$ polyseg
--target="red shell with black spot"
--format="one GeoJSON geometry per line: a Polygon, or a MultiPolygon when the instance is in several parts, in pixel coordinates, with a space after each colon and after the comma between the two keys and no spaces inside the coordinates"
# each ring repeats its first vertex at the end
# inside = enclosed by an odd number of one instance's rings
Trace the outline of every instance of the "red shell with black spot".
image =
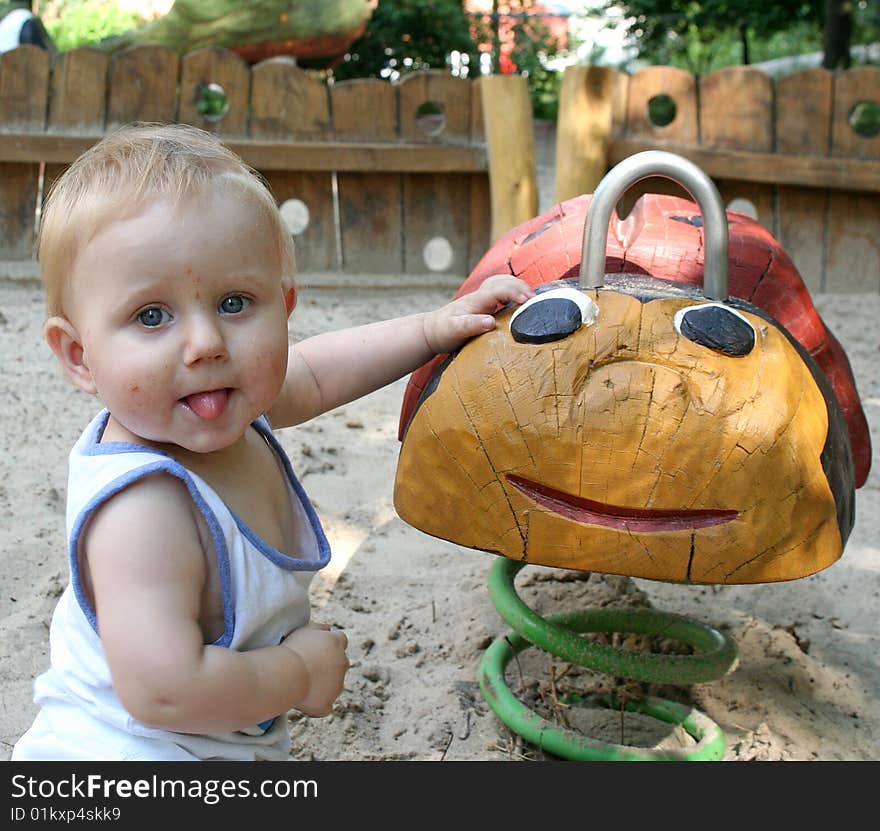
{"type": "MultiPolygon", "coordinates": [[[[788,254],[763,226],[745,214],[729,210],[729,293],[765,310],[798,340],[826,375],[838,399],[847,423],[854,465],[855,487],[861,487],[867,479],[871,461],[870,435],[848,359],[838,340],[822,321],[804,283],[788,254]]],[[[702,229],[688,220],[700,216],[697,204],[677,197],[649,193],[641,198],[625,221],[612,217],[606,248],[606,273],[626,272],[651,275],[656,278],[701,286],[703,277],[702,229]]],[[[533,286],[579,276],[585,217],[592,196],[584,195],[561,203],[503,235],[484,255],[454,296],[470,293],[492,274],[511,273],[533,286]]],[[[414,372],[409,380],[402,405],[399,434],[401,439],[420,395],[437,364],[445,358],[441,354],[414,372]]]]}

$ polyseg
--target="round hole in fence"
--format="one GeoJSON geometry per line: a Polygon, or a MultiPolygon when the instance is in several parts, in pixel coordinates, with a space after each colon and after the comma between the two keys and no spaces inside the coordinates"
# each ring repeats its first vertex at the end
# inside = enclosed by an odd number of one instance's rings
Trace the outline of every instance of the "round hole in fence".
{"type": "Polygon", "coordinates": [[[437,272],[444,271],[450,268],[453,262],[454,254],[452,246],[446,238],[438,236],[431,239],[426,243],[423,249],[423,261],[429,270],[437,272]]]}
{"type": "Polygon", "coordinates": [[[300,234],[305,231],[309,224],[310,220],[310,215],[308,207],[302,200],[296,198],[292,198],[285,201],[280,207],[280,213],[291,234],[296,235],[300,234]]]}
{"type": "Polygon", "coordinates": [[[880,103],[873,101],[864,100],[857,103],[850,112],[848,122],[853,131],[858,135],[865,138],[871,138],[880,134],[880,103]]]}
{"type": "Polygon", "coordinates": [[[653,96],[648,100],[647,109],[648,118],[651,124],[657,127],[664,127],[669,125],[675,119],[677,112],[677,108],[674,99],[667,94],[663,93],[653,96]]]}
{"type": "Polygon", "coordinates": [[[418,129],[425,135],[429,137],[433,137],[442,133],[446,125],[446,120],[445,109],[442,103],[434,101],[425,101],[417,108],[415,116],[415,122],[418,129]]]}
{"type": "Polygon", "coordinates": [[[758,212],[756,206],[750,200],[743,198],[736,198],[727,203],[727,210],[736,211],[747,215],[754,219],[758,219],[758,212]]]}
{"type": "Polygon", "coordinates": [[[207,122],[218,122],[228,113],[230,105],[225,91],[221,85],[214,83],[209,83],[200,85],[196,94],[196,109],[207,122]]]}

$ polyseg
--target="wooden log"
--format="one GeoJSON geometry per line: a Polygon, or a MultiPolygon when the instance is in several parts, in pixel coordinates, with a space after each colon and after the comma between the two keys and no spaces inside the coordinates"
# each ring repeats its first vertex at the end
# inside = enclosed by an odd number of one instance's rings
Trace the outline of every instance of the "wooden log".
{"type": "Polygon", "coordinates": [[[493,241],[509,230],[537,214],[538,210],[538,199],[531,103],[526,78],[518,75],[487,75],[478,80],[482,104],[483,121],[489,160],[492,222],[491,235],[493,241]]]}
{"type": "MultiPolygon", "coordinates": [[[[488,170],[470,175],[470,220],[468,246],[467,269],[472,269],[481,259],[489,247],[492,233],[492,215],[490,186],[488,170]]],[[[472,82],[470,86],[471,92],[471,116],[470,139],[474,147],[485,147],[485,131],[482,102],[482,89],[478,83],[472,82]]]]}
{"type": "MultiPolygon", "coordinates": [[[[0,55],[0,129],[22,131],[26,136],[44,130],[48,102],[49,56],[46,50],[33,46],[22,46],[0,55]]],[[[0,257],[7,259],[31,259],[35,244],[36,216],[40,183],[40,166],[38,162],[0,163],[0,257]]]]}
{"type": "MultiPolygon", "coordinates": [[[[826,290],[836,292],[877,292],[880,288],[880,200],[871,195],[832,193],[829,198],[827,244],[826,290]]],[[[834,114],[832,128],[831,156],[869,160],[880,160],[880,135],[864,136],[857,133],[850,123],[855,108],[860,102],[877,101],[877,91],[880,87],[880,67],[858,67],[834,76],[834,114]]]]}
{"type": "MultiPolygon", "coordinates": [[[[338,172],[337,181],[343,271],[351,272],[384,273],[403,270],[402,180],[399,174],[366,172],[356,173],[338,172]]],[[[398,101],[395,87],[387,82],[374,79],[358,79],[334,84],[331,90],[335,137],[342,142],[364,140],[394,142],[398,132],[398,101]]]]}
{"type": "MultiPolygon", "coordinates": [[[[471,192],[469,175],[407,174],[403,176],[404,256],[404,269],[407,274],[446,273],[465,275],[468,266],[471,192]]],[[[402,140],[426,143],[470,143],[471,116],[471,83],[441,70],[426,70],[408,75],[398,85],[400,114],[399,135],[402,140]]]]}
{"type": "MultiPolygon", "coordinates": [[[[289,58],[272,58],[252,68],[250,137],[256,139],[291,140],[329,140],[332,136],[329,96],[325,85],[310,77],[289,58]]],[[[300,272],[335,270],[339,265],[332,174],[324,172],[304,172],[288,169],[263,171],[277,201],[283,207],[289,199],[299,220],[292,230],[297,242],[297,267],[300,272]]]]}
{"type": "Polygon", "coordinates": [[[628,77],[610,68],[590,66],[573,66],[566,69],[562,79],[557,130],[556,157],[555,200],[559,202],[586,193],[591,193],[608,169],[607,151],[615,119],[615,107],[620,108],[620,100],[626,101],[625,87],[628,77]]]}
{"type": "Polygon", "coordinates": [[[246,62],[232,51],[213,47],[186,54],[181,60],[180,100],[178,120],[222,135],[224,139],[230,136],[246,137],[248,128],[248,118],[250,71],[246,62]],[[200,102],[204,102],[206,91],[213,84],[225,98],[228,109],[221,117],[200,112],[200,102]]]}
{"type": "MultiPolygon", "coordinates": [[[[790,75],[776,82],[776,98],[775,117],[778,153],[803,157],[827,157],[830,149],[832,114],[832,73],[823,69],[809,69],[790,75]]],[[[780,185],[777,192],[778,228],[778,239],[792,258],[807,287],[812,291],[822,291],[826,282],[824,273],[827,239],[826,223],[829,203],[829,190],[780,185]]]]}

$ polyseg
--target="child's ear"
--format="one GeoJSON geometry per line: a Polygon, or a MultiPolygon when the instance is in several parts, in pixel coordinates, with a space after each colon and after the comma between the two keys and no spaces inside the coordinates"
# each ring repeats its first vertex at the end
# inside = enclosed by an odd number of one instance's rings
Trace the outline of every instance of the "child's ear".
{"type": "Polygon", "coordinates": [[[297,302],[297,291],[295,286],[291,286],[285,290],[285,303],[288,317],[292,314],[297,302]]]}
{"type": "Polygon", "coordinates": [[[70,380],[78,387],[90,395],[95,395],[97,391],[90,371],[85,361],[85,353],[78,333],[74,326],[64,317],[56,316],[48,319],[44,327],[44,334],[47,342],[70,380]]]}

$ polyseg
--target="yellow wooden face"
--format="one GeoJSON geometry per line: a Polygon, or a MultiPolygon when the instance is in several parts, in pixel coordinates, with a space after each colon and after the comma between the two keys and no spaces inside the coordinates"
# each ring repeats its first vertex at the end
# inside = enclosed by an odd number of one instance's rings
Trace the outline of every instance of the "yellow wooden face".
{"type": "Polygon", "coordinates": [[[496,329],[469,342],[443,371],[434,390],[422,400],[409,425],[401,448],[394,493],[395,508],[405,521],[430,535],[530,563],[677,582],[746,583],[786,580],[811,574],[833,563],[843,551],[834,498],[820,460],[828,429],[827,404],[808,367],[783,333],[760,316],[739,311],[754,330],[754,346],[747,354],[731,356],[688,339],[676,330],[675,313],[698,302],[681,296],[647,301],[606,289],[585,292],[599,307],[596,321],[549,343],[518,343],[510,334],[511,309],[498,314],[496,329]]]}

